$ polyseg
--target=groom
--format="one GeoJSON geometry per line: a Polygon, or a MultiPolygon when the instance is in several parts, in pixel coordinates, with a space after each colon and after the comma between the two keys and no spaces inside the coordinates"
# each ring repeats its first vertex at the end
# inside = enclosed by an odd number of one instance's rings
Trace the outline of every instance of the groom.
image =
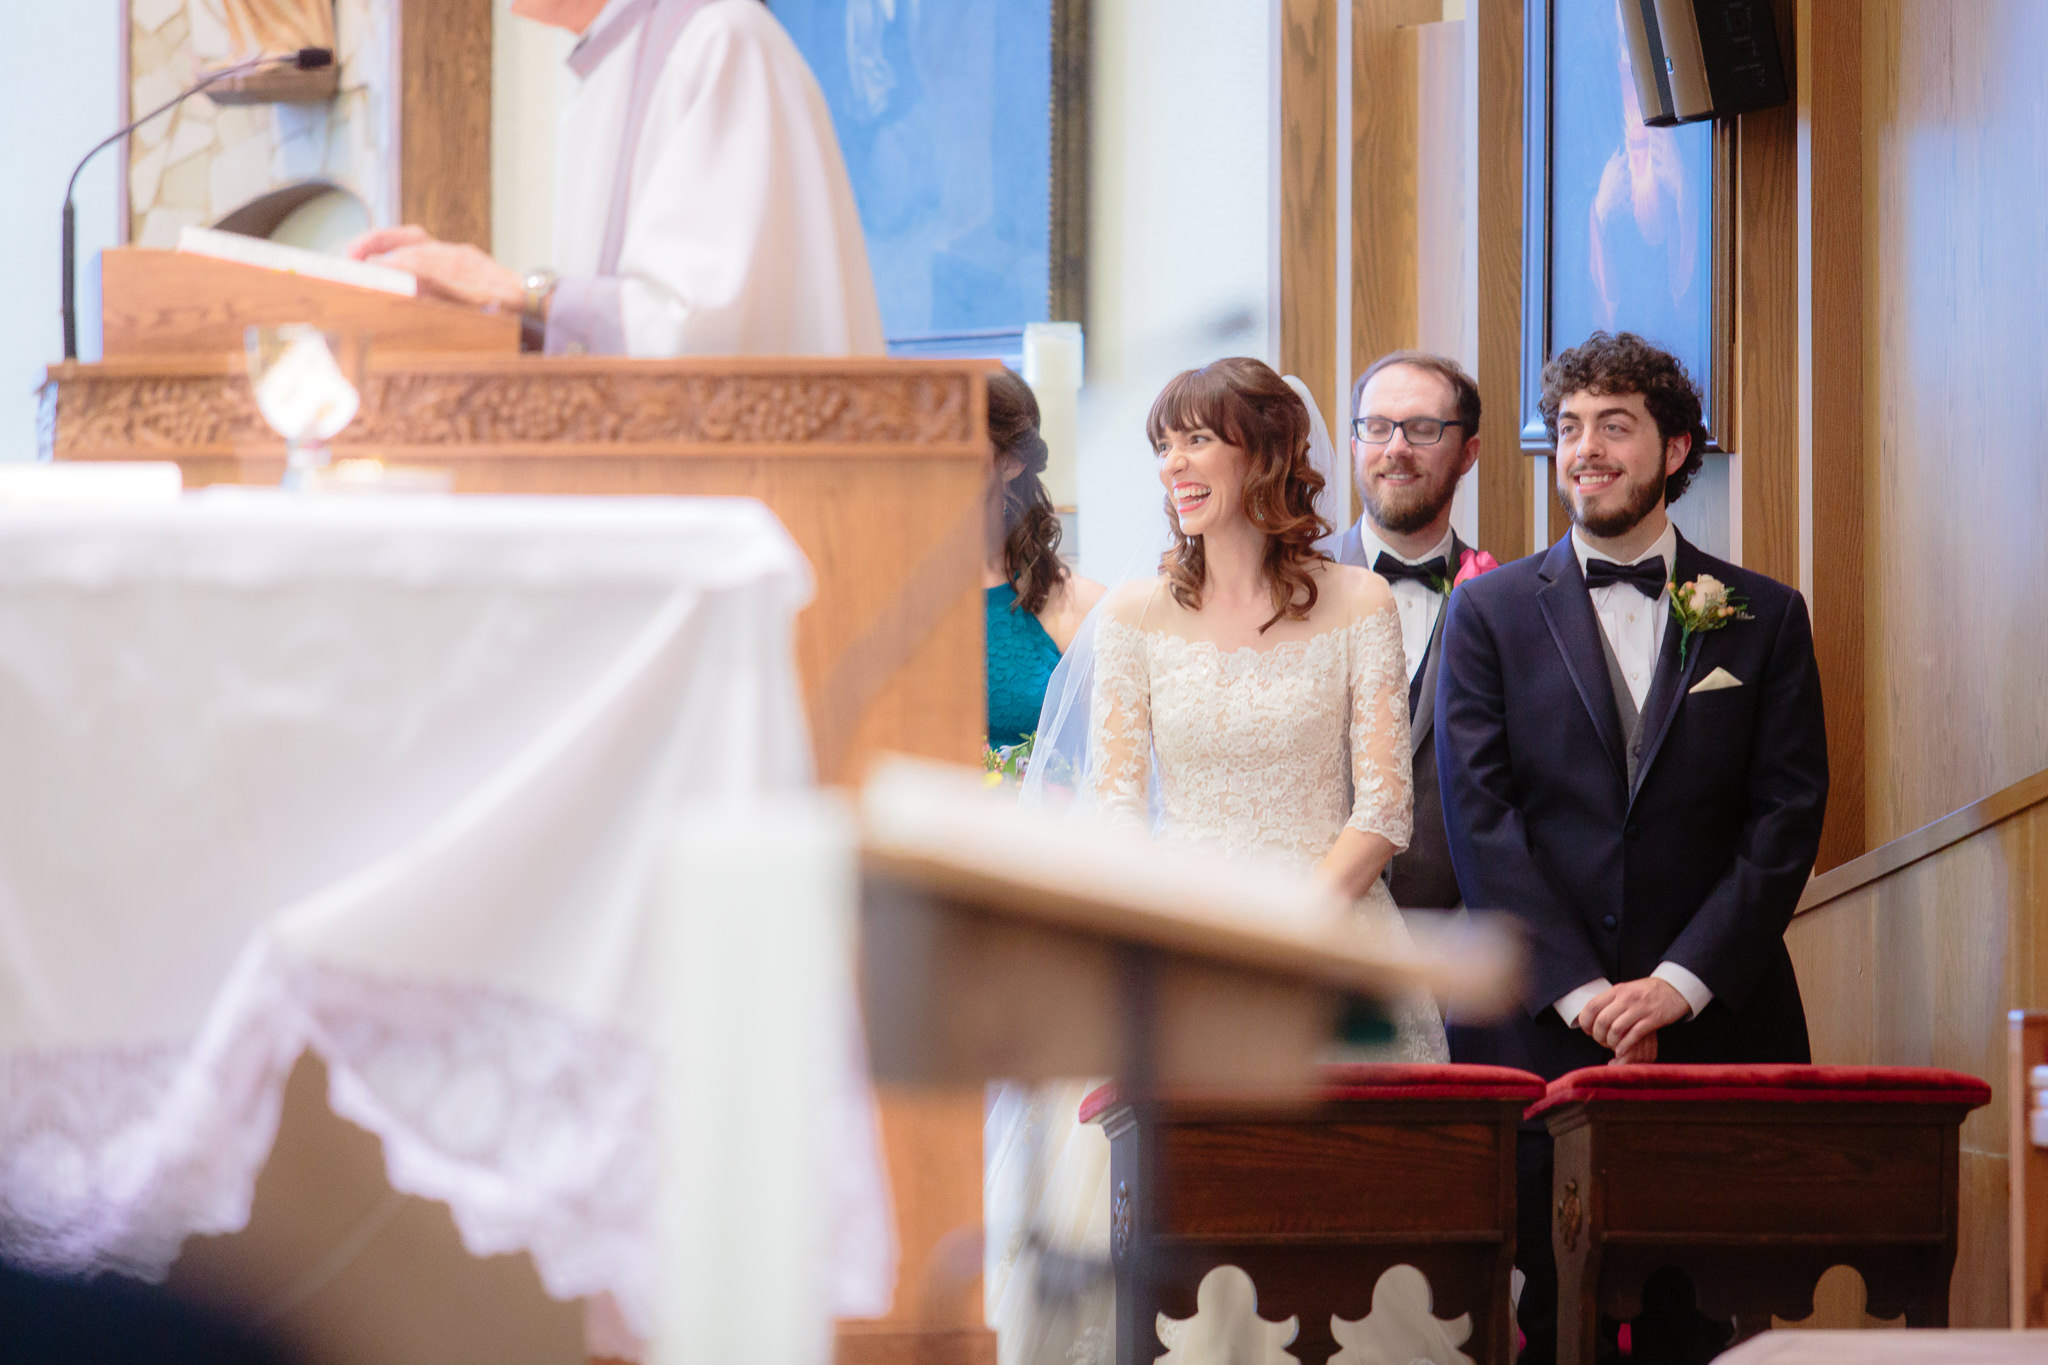
{"type": "MultiPolygon", "coordinates": [[[[1678,535],[1666,512],[1703,463],[1701,399],[1675,358],[1630,334],[1598,334],[1545,366],[1540,407],[1555,447],[1556,490],[1574,529],[1547,551],[1470,582],[1449,606],[1437,703],[1438,760],[1452,856],[1467,904],[1512,912],[1527,928],[1531,952],[1524,1011],[1495,1033],[1498,1060],[1551,1077],[1602,1062],[1805,1062],[1810,1056],[1801,998],[1783,936],[1814,861],[1829,786],[1821,698],[1806,606],[1794,589],[1706,555],[1678,535]]],[[[1550,1144],[1546,1134],[1523,1133],[1518,1256],[1529,1279],[1520,1308],[1533,1362],[1552,1359],[1556,1287],[1549,1238],[1550,1144]]],[[[1650,1323],[1637,1323],[1637,1354],[1644,1357],[1650,1323]]]]}
{"type": "Polygon", "coordinates": [[[1452,501],[1461,477],[1473,468],[1479,455],[1480,396],[1475,382],[1455,361],[1424,351],[1391,352],[1368,367],[1353,385],[1351,451],[1365,512],[1342,536],[1335,555],[1339,562],[1366,567],[1388,580],[1399,613],[1408,677],[1414,812],[1412,843],[1390,864],[1389,891],[1401,909],[1449,909],[1460,903],[1439,797],[1433,720],[1445,602],[1455,581],[1494,561],[1471,550],[1450,528],[1452,501]]]}

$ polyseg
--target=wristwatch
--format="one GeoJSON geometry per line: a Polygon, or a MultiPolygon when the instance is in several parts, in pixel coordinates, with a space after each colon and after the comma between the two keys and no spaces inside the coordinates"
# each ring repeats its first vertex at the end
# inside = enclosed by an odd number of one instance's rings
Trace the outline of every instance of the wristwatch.
{"type": "Polygon", "coordinates": [[[558,275],[554,270],[543,267],[529,271],[523,278],[524,298],[523,312],[527,315],[538,318],[545,317],[547,304],[558,283],[558,275]]]}
{"type": "Polygon", "coordinates": [[[543,267],[528,272],[523,278],[523,299],[520,346],[522,351],[537,352],[545,350],[547,303],[559,282],[556,271],[543,267]]]}

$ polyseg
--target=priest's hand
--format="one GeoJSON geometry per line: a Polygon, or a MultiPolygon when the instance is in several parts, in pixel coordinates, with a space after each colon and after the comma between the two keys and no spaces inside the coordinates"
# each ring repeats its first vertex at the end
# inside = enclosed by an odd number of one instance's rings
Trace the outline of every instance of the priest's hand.
{"type": "Polygon", "coordinates": [[[1690,1017],[1691,1007],[1677,989],[1662,979],[1652,976],[1616,985],[1589,1002],[1581,1013],[1580,1026],[1594,1041],[1614,1052],[1619,1060],[1653,1060],[1655,1032],[1690,1017]],[[1646,1058],[1639,1055],[1647,1037],[1650,1041],[1651,1056],[1646,1058]]]}
{"type": "Polygon", "coordinates": [[[400,270],[415,275],[424,293],[475,307],[493,307],[516,314],[525,308],[525,278],[472,245],[439,241],[417,226],[409,226],[374,230],[352,241],[346,253],[355,259],[400,270]]]}

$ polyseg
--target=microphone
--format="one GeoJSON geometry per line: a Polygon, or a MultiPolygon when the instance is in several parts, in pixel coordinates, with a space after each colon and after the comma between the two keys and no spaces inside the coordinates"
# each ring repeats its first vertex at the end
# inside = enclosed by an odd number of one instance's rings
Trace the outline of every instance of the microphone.
{"type": "Polygon", "coordinates": [[[323,69],[334,64],[333,49],[307,46],[285,54],[261,56],[215,71],[161,105],[134,120],[93,146],[76,165],[68,183],[62,210],[61,253],[61,282],[64,359],[69,362],[77,359],[75,276],[76,237],[74,195],[77,178],[95,155],[145,123],[220,82],[274,66],[288,66],[301,70],[323,69]]]}

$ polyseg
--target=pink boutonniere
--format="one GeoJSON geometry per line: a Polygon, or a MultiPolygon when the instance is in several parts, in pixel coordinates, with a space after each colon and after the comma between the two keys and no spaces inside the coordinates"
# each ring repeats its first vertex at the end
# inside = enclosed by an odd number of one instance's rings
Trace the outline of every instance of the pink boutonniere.
{"type": "Polygon", "coordinates": [[[1458,570],[1450,586],[1454,589],[1459,585],[1500,567],[1498,561],[1488,552],[1468,548],[1462,553],[1458,570]]]}

